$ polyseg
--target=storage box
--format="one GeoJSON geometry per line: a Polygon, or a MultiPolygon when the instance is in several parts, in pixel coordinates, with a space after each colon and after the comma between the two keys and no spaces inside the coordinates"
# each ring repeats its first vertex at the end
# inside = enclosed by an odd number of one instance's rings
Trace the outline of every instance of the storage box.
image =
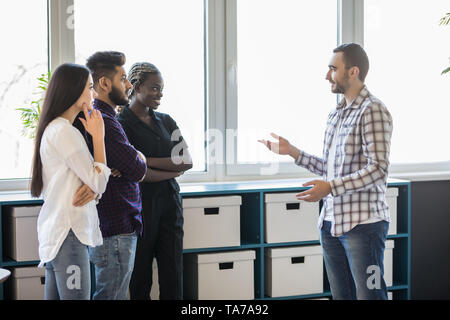
{"type": "Polygon", "coordinates": [[[384,261],[384,279],[387,287],[392,286],[393,284],[393,256],[394,244],[394,240],[388,240],[385,242],[384,261]]]}
{"type": "Polygon", "coordinates": [[[15,207],[5,207],[6,211],[5,218],[5,229],[7,233],[5,250],[5,254],[16,261],[32,261],[39,260],[39,254],[38,247],[39,247],[37,231],[37,221],[41,206],[19,206],[15,207]]]}
{"type": "Polygon", "coordinates": [[[388,204],[390,211],[390,218],[391,220],[388,231],[388,235],[392,235],[397,234],[397,198],[399,193],[398,192],[398,188],[388,188],[386,194],[386,200],[388,204]]]}
{"type": "Polygon", "coordinates": [[[44,300],[45,284],[45,268],[29,267],[22,267],[20,268],[15,268],[12,273],[12,300],[44,300]]]}
{"type": "Polygon", "coordinates": [[[298,201],[295,196],[298,192],[290,193],[265,194],[265,243],[287,242],[315,240],[319,240],[319,231],[317,225],[319,214],[319,202],[298,201]]]}
{"type": "Polygon", "coordinates": [[[240,246],[240,206],[242,202],[241,196],[225,196],[220,197],[187,198],[183,200],[184,232],[183,249],[240,246]]]}
{"type": "Polygon", "coordinates": [[[241,251],[215,253],[195,254],[185,255],[184,260],[184,299],[215,300],[250,300],[254,299],[254,267],[255,251],[251,250],[241,251]]]}
{"type": "Polygon", "coordinates": [[[150,295],[151,300],[159,300],[159,296],[160,294],[159,289],[159,285],[158,270],[156,258],[153,259],[152,268],[152,285],[150,295]]]}
{"type": "Polygon", "coordinates": [[[281,248],[272,248],[266,249],[265,256],[265,294],[270,297],[292,296],[319,293],[323,293],[323,256],[321,246],[316,245],[314,246],[291,247],[281,248]]]}

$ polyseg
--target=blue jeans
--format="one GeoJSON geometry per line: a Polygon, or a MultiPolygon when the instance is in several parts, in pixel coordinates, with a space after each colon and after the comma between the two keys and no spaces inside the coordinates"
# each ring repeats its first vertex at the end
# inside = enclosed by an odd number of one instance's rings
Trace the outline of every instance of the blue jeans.
{"type": "Polygon", "coordinates": [[[91,248],[89,248],[90,261],[94,264],[95,268],[96,287],[93,297],[94,300],[125,300],[127,296],[129,283],[133,269],[136,249],[137,236],[135,232],[129,234],[124,234],[103,238],[103,245],[91,248]]]}
{"type": "Polygon", "coordinates": [[[323,250],[325,264],[331,291],[334,300],[387,300],[387,294],[386,285],[384,279],[384,266],[383,262],[385,245],[389,224],[387,221],[380,221],[375,223],[363,224],[358,225],[348,232],[338,237],[333,237],[330,232],[332,222],[324,221],[320,234],[320,240],[323,250]]]}
{"type": "Polygon", "coordinates": [[[80,242],[75,235],[72,230],[70,230],[60,249],[55,258],[51,261],[46,263],[45,290],[44,296],[46,300],[89,300],[91,288],[91,277],[88,250],[88,247],[80,242]]]}

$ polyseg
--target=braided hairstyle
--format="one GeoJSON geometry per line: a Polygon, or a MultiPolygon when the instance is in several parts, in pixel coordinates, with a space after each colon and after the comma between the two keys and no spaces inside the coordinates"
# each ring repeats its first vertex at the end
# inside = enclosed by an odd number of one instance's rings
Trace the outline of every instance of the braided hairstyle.
{"type": "Polygon", "coordinates": [[[156,68],[156,66],[150,63],[146,62],[139,62],[133,64],[128,74],[128,79],[133,87],[130,91],[129,95],[129,99],[130,99],[134,96],[136,86],[143,84],[146,80],[149,75],[152,74],[157,74],[161,75],[160,71],[156,68]]]}

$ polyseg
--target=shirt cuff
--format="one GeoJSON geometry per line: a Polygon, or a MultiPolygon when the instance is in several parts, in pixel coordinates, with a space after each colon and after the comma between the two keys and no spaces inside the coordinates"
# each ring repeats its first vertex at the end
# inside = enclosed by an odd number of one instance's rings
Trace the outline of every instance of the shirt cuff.
{"type": "Polygon", "coordinates": [[[341,178],[337,178],[339,179],[336,179],[329,181],[331,188],[331,195],[335,197],[344,194],[346,190],[345,191],[345,186],[344,182],[341,178]]]}
{"type": "Polygon", "coordinates": [[[98,204],[100,199],[101,199],[102,195],[103,194],[97,194],[97,195],[94,200],[95,200],[95,204],[97,205],[98,204]]]}
{"type": "MultiPolygon", "coordinates": [[[[94,162],[94,167],[98,167],[99,168],[101,172],[98,174],[103,174],[109,177],[111,173],[111,169],[106,166],[105,164],[98,162],[94,162]]],[[[100,192],[99,194],[97,194],[94,200],[96,205],[98,204],[100,199],[101,199],[102,195],[100,192]]]]}
{"type": "Polygon", "coordinates": [[[94,162],[94,167],[98,167],[100,170],[101,171],[100,174],[104,174],[108,176],[111,174],[111,169],[106,166],[105,164],[98,162],[94,162]]]}
{"type": "MultiPolygon", "coordinates": [[[[299,155],[297,159],[295,160],[295,164],[299,166],[301,166],[302,165],[302,161],[304,160],[304,155],[302,151],[300,149],[299,151],[299,155]]],[[[305,165],[307,164],[303,164],[304,165],[305,165]]]]}

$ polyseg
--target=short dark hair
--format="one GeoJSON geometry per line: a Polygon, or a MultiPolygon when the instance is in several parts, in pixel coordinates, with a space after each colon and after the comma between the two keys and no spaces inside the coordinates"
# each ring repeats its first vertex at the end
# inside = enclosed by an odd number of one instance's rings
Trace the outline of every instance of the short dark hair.
{"type": "Polygon", "coordinates": [[[87,59],[86,66],[88,67],[92,74],[94,85],[95,87],[98,83],[99,79],[105,76],[111,79],[115,75],[116,71],[116,66],[123,66],[126,61],[125,54],[115,51],[103,51],[95,53],[87,59]]]}
{"type": "Polygon", "coordinates": [[[368,73],[369,67],[369,60],[367,55],[365,51],[359,44],[353,43],[346,43],[339,46],[333,50],[334,53],[343,52],[343,57],[345,64],[346,68],[348,69],[354,66],[358,67],[359,71],[358,77],[363,83],[368,73]]]}

